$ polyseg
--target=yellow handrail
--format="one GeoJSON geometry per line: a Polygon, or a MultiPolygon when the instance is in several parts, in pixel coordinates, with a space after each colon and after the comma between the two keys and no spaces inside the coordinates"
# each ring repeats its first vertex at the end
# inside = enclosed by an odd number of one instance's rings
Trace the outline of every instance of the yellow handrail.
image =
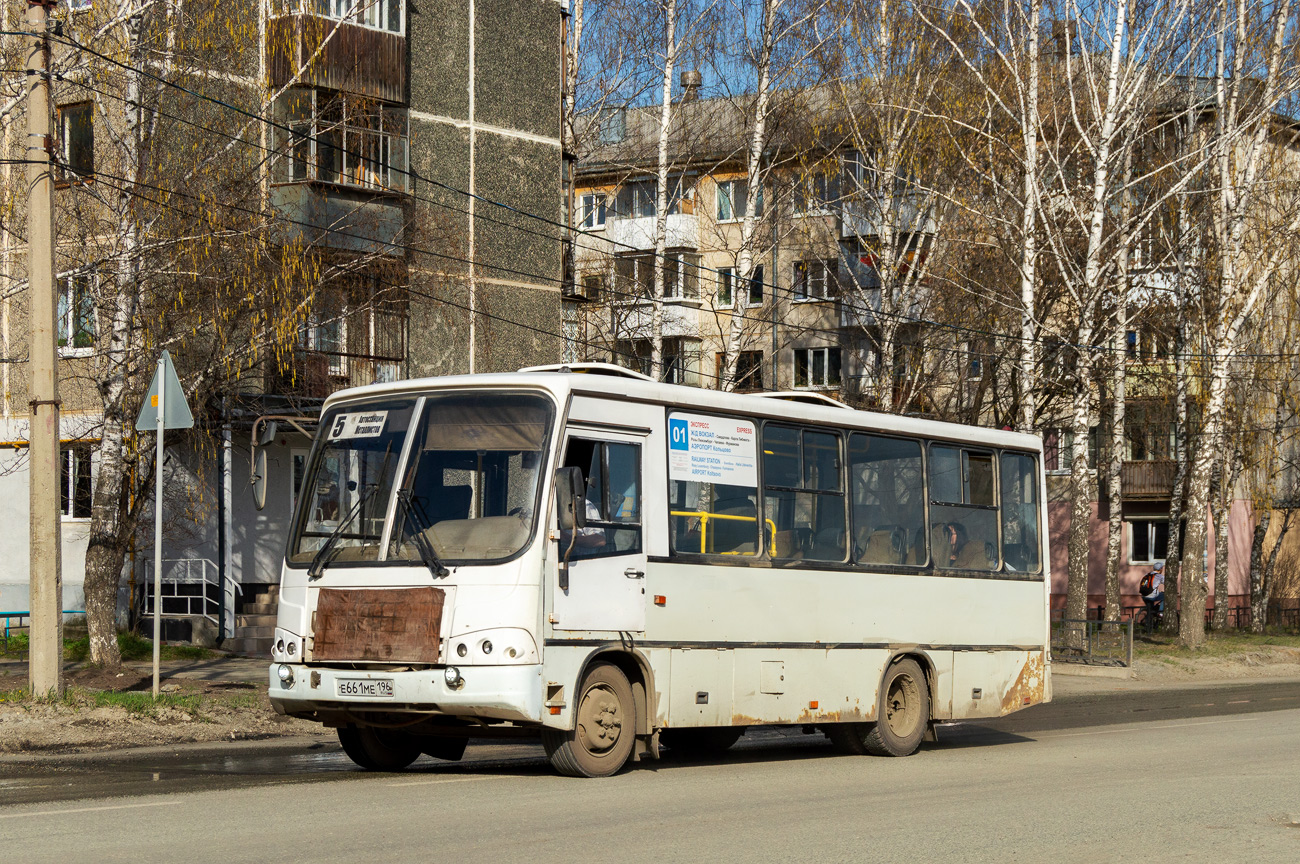
{"type": "MultiPolygon", "coordinates": [[[[695,517],[700,519],[701,526],[700,535],[700,553],[707,553],[707,539],[708,521],[713,520],[750,522],[757,525],[758,516],[751,517],[728,514],[713,513],[702,511],[675,511],[670,511],[670,516],[683,517],[695,517]]],[[[769,529],[771,542],[770,547],[771,554],[775,557],[776,553],[775,525],[772,519],[763,519],[769,529]]],[[[724,554],[738,554],[736,553],[720,553],[724,554]]]]}

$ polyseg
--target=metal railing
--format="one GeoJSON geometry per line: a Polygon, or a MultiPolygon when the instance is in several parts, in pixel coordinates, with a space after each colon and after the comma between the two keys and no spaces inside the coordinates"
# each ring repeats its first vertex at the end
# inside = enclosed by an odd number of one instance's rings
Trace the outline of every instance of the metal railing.
{"type": "Polygon", "coordinates": [[[1051,662],[1078,663],[1086,665],[1128,667],[1132,666],[1134,621],[1113,622],[1065,619],[1051,622],[1051,662]]]}
{"type": "MultiPolygon", "coordinates": [[[[678,517],[698,518],[700,523],[700,553],[708,553],[708,529],[710,520],[717,521],[729,521],[746,522],[757,525],[759,517],[714,513],[703,511],[688,511],[672,510],[669,516],[678,517]]],[[[776,532],[775,523],[770,519],[764,520],[769,531],[770,552],[774,557],[777,553],[777,549],[775,537],[776,532]]],[[[719,554],[740,554],[733,551],[719,554]]]]}
{"type": "MultiPolygon", "coordinates": [[[[24,624],[22,620],[31,618],[32,613],[28,611],[0,611],[0,618],[4,618],[3,641],[7,647],[12,630],[26,630],[30,628],[30,624],[24,624]],[[18,623],[13,625],[13,619],[17,619],[18,623]]],[[[62,610],[61,614],[65,616],[70,615],[85,615],[85,610],[62,610]]]]}
{"type": "MultiPolygon", "coordinates": [[[[182,559],[165,559],[161,583],[161,616],[166,617],[204,617],[218,626],[224,636],[233,636],[234,624],[235,594],[241,590],[239,585],[232,580],[225,580],[214,562],[205,558],[186,558],[182,559]]],[[[152,616],[154,607],[152,562],[146,562],[145,568],[146,576],[140,608],[141,616],[152,616]]]]}

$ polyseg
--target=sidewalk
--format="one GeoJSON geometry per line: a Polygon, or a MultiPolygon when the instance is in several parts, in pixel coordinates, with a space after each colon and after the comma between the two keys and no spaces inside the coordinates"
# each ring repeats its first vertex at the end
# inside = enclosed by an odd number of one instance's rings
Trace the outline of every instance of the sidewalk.
{"type": "MultiPolygon", "coordinates": [[[[160,663],[160,679],[174,678],[217,683],[236,683],[267,684],[271,661],[232,655],[225,655],[202,660],[164,661],[160,663]]],[[[27,661],[6,660],[0,662],[0,679],[6,676],[27,677],[27,661]]],[[[129,661],[123,663],[123,670],[144,676],[152,674],[152,662],[129,661]]],[[[77,662],[64,664],[65,676],[92,667],[87,663],[77,662]]]]}

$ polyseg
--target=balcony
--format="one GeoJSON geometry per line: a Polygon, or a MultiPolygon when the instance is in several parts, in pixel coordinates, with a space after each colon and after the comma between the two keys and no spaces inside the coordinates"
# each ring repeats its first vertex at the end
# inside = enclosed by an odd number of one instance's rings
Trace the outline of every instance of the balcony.
{"type": "Polygon", "coordinates": [[[1124,499],[1133,500],[1167,500],[1170,496],[1176,472],[1176,461],[1126,461],[1121,468],[1121,494],[1124,499]]]}
{"type": "Polygon", "coordinates": [[[271,192],[271,207],[288,219],[279,229],[285,237],[301,237],[305,243],[356,252],[400,257],[403,253],[405,219],[402,204],[392,196],[378,196],[359,190],[320,187],[305,183],[273,186],[271,192]]]}
{"type": "MultiPolygon", "coordinates": [[[[606,224],[606,237],[620,252],[628,249],[651,250],[655,248],[655,230],[657,217],[611,218],[606,224]]],[[[669,214],[666,220],[666,241],[665,248],[698,250],[699,246],[699,236],[698,217],[692,214],[669,214]]]]}
{"type": "Polygon", "coordinates": [[[907,234],[917,232],[924,234],[934,233],[936,226],[933,219],[926,210],[930,203],[927,195],[917,192],[896,196],[889,200],[868,198],[846,202],[843,206],[840,235],[842,239],[869,237],[878,237],[886,233],[886,227],[891,227],[896,234],[907,234]],[[892,213],[885,213],[886,206],[892,208],[892,213]]]}
{"type": "Polygon", "coordinates": [[[368,96],[391,103],[404,103],[406,99],[406,40],[403,35],[309,14],[291,14],[272,17],[267,24],[267,58],[271,89],[277,91],[291,83],[325,88],[368,96]],[[304,69],[300,77],[294,78],[299,69],[304,69]]]}

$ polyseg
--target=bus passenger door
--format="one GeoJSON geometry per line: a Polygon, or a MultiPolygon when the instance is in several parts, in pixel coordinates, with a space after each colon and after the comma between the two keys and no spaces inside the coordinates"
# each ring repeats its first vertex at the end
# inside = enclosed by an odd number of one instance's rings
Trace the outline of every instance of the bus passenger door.
{"type": "Polygon", "coordinates": [[[642,516],[643,502],[642,462],[645,436],[608,432],[580,432],[575,430],[566,438],[563,466],[581,468],[586,486],[585,504],[586,526],[575,531],[560,531],[557,561],[563,561],[567,549],[569,558],[567,590],[557,578],[553,593],[552,621],[555,630],[644,632],[645,626],[645,585],[646,555],[642,516]]]}

